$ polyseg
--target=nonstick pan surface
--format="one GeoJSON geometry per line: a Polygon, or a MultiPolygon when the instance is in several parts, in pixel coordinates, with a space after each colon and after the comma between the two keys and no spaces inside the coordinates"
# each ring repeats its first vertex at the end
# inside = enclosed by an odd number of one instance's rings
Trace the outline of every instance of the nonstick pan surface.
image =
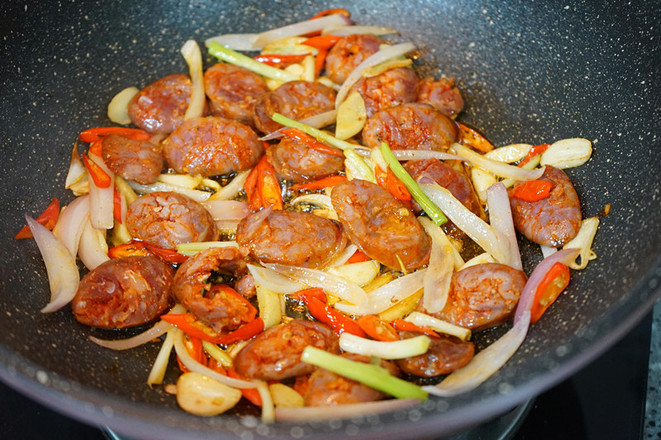
{"type": "MultiPolygon", "coordinates": [[[[553,385],[585,365],[621,337],[650,309],[659,294],[661,274],[661,192],[659,60],[661,4],[655,1],[612,2],[466,1],[402,1],[295,2],[291,1],[226,1],[4,2],[1,7],[2,64],[0,72],[1,218],[4,225],[0,233],[0,378],[22,392],[70,416],[140,438],[331,437],[440,437],[494,416],[553,385]],[[24,223],[23,213],[38,214],[55,195],[65,204],[73,199],[63,188],[71,148],[78,132],[90,127],[108,124],[105,107],[113,95],[127,86],[142,86],[167,74],[188,71],[178,49],[190,37],[201,43],[207,37],[221,33],[258,31],[301,20],[331,7],[346,7],[358,23],[392,26],[402,31],[397,41],[415,41],[421,50],[420,73],[455,77],[468,105],[460,119],[481,129],[496,146],[515,142],[542,143],[570,137],[586,137],[594,143],[594,155],[587,165],[568,171],[582,200],[584,217],[596,216],[609,203],[613,209],[602,221],[594,246],[598,259],[573,277],[570,289],[531,330],[523,346],[499,373],[474,391],[451,399],[433,399],[409,411],[323,423],[262,425],[256,418],[227,416],[200,418],[179,411],[173,398],[144,384],[159,345],[153,344],[117,354],[88,342],[87,336],[124,337],[78,325],[68,308],[45,316],[38,311],[48,302],[48,280],[34,241],[11,238],[24,223]]],[[[522,243],[528,274],[541,255],[535,247],[522,243]]],[[[482,336],[482,344],[496,339],[503,329],[482,336]]],[[[165,380],[174,382],[176,374],[173,370],[165,380]]]]}

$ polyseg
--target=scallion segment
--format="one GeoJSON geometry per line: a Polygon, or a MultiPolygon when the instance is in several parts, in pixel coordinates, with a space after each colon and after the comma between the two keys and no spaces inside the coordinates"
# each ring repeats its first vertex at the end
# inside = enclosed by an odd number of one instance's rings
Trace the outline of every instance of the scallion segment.
{"type": "Polygon", "coordinates": [[[217,42],[213,41],[209,44],[208,50],[209,54],[219,59],[228,63],[240,66],[266,77],[285,82],[299,80],[299,78],[291,73],[254,60],[251,58],[233,50],[225,47],[217,42]]]}
{"type": "Polygon", "coordinates": [[[307,346],[300,357],[304,362],[309,363],[328,370],[345,377],[354,380],[381,391],[400,399],[411,398],[416,398],[422,401],[427,400],[428,394],[418,386],[390,375],[387,370],[377,365],[363,363],[350,360],[310,346],[307,346]]]}
{"type": "Polygon", "coordinates": [[[435,223],[440,226],[447,222],[447,218],[436,204],[434,204],[431,200],[422,190],[418,184],[409,174],[399,162],[390,149],[387,143],[381,142],[381,152],[386,162],[397,178],[402,181],[410,193],[416,201],[435,223]]]}

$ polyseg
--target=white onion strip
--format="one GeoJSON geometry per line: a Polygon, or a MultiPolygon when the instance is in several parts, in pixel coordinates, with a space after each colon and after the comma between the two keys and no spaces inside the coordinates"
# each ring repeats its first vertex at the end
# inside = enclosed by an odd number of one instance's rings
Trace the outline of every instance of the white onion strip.
{"type": "Polygon", "coordinates": [[[304,21],[263,32],[258,35],[253,44],[253,47],[261,49],[266,45],[270,43],[284,38],[308,34],[313,32],[322,31],[327,27],[352,24],[351,20],[346,16],[339,14],[334,14],[323,17],[304,21]]]}
{"type": "Polygon", "coordinates": [[[188,352],[185,346],[184,337],[184,333],[178,329],[174,328],[171,330],[174,334],[174,345],[176,353],[183,365],[191,371],[202,374],[233,388],[255,388],[259,385],[254,382],[232,378],[221,374],[197,362],[188,352]]]}
{"type": "MultiPolygon", "coordinates": [[[[149,342],[159,337],[167,332],[172,327],[164,321],[160,321],[149,329],[135,336],[129,338],[118,340],[108,340],[97,338],[93,336],[89,336],[89,340],[103,347],[114,350],[120,351],[134,348],[149,342]]],[[[168,313],[177,314],[183,313],[187,310],[181,305],[177,303],[168,313]]]]}
{"type": "Polygon", "coordinates": [[[275,422],[275,409],[273,399],[269,388],[267,382],[260,381],[257,387],[257,390],[261,398],[262,402],[262,423],[269,424],[275,422]]]}
{"type": "Polygon", "coordinates": [[[80,240],[85,222],[89,220],[89,206],[88,194],[75,199],[63,209],[53,230],[54,235],[65,245],[74,258],[77,254],[80,240]]]}
{"type": "Polygon", "coordinates": [[[90,218],[92,226],[97,229],[111,229],[114,224],[113,212],[114,182],[114,173],[108,168],[100,157],[88,152],[89,159],[96,163],[111,179],[111,184],[106,188],[101,188],[96,185],[92,178],[88,179],[90,187],[89,193],[90,211],[90,218]]]}
{"type": "Polygon", "coordinates": [[[232,199],[238,195],[238,194],[244,187],[245,182],[251,170],[247,170],[239,173],[233,178],[231,182],[214,193],[208,200],[228,200],[232,199]]]}
{"type": "Polygon", "coordinates": [[[359,286],[342,278],[319,270],[273,263],[274,264],[264,264],[264,266],[304,284],[314,287],[322,288],[327,293],[338,297],[353,304],[358,305],[367,303],[367,293],[359,286]]]}
{"type": "Polygon", "coordinates": [[[518,270],[522,270],[522,264],[512,216],[509,198],[505,186],[501,183],[496,183],[487,189],[487,205],[489,213],[489,220],[492,229],[501,241],[503,252],[508,257],[506,262],[501,262],[518,270]]]}
{"type": "Polygon", "coordinates": [[[231,200],[208,200],[202,203],[202,204],[210,213],[215,221],[240,220],[250,214],[250,210],[246,202],[231,200]]]}
{"type": "Polygon", "coordinates": [[[50,302],[45,307],[41,309],[42,313],[54,312],[71,301],[75,295],[77,291],[80,279],[79,271],[74,258],[65,245],[56,238],[54,234],[45,227],[26,214],[25,217],[39,249],[46,267],[51,294],[50,302]]]}
{"type": "Polygon", "coordinates": [[[489,159],[475,152],[469,148],[463,145],[455,143],[451,147],[462,159],[472,163],[472,165],[483,169],[503,178],[509,178],[522,181],[539,179],[544,171],[545,167],[529,170],[497,161],[489,159]]]}
{"type": "Polygon", "coordinates": [[[455,270],[459,270],[465,264],[463,259],[457,248],[454,247],[443,230],[430,219],[427,217],[419,217],[418,220],[423,226],[432,239],[437,241],[443,246],[447,245],[451,246],[454,266],[455,270]]]}
{"type": "Polygon", "coordinates": [[[580,249],[580,252],[576,259],[580,258],[580,264],[576,262],[577,260],[572,261],[569,267],[576,270],[581,270],[585,268],[590,260],[598,258],[592,248],[592,244],[598,228],[599,222],[598,217],[592,217],[583,220],[578,233],[572,240],[564,245],[563,248],[576,248],[580,249]]]}
{"type": "Polygon", "coordinates": [[[530,312],[526,311],[518,322],[504,335],[495,342],[474,356],[468,365],[460,369],[456,370],[435,386],[424,386],[423,390],[431,394],[444,397],[452,396],[472,390],[489,378],[505,364],[517,350],[524,340],[528,330],[530,319],[530,312]]]}
{"type": "Polygon", "coordinates": [[[108,246],[106,240],[106,230],[102,229],[95,229],[89,220],[84,223],[83,231],[80,239],[78,251],[78,255],[85,266],[90,270],[94,269],[105,262],[109,260],[108,253],[108,246]]]}
{"type": "MultiPolygon", "coordinates": [[[[305,124],[314,128],[320,129],[331,124],[335,123],[337,115],[337,110],[333,109],[325,112],[310,116],[299,121],[298,122],[305,124]]],[[[284,136],[282,132],[283,127],[258,139],[264,141],[276,139],[280,138],[284,136]]]]}
{"type": "Polygon", "coordinates": [[[128,181],[129,186],[134,190],[140,194],[144,194],[163,191],[166,192],[174,192],[185,195],[198,202],[203,202],[209,199],[212,194],[209,192],[191,189],[180,186],[158,182],[147,185],[140,184],[132,181],[128,181]]]}
{"type": "Polygon", "coordinates": [[[320,194],[307,194],[298,197],[292,200],[290,204],[295,205],[301,203],[311,204],[334,212],[334,208],[331,201],[330,197],[326,195],[320,194]]]}
{"type": "Polygon", "coordinates": [[[304,285],[290,279],[271,269],[250,264],[246,265],[250,273],[253,277],[257,285],[262,286],[272,291],[282,294],[289,294],[297,292],[304,289],[304,285]]]}
{"type": "Polygon", "coordinates": [[[525,313],[530,311],[532,307],[535,293],[540,283],[546,274],[557,261],[567,265],[574,261],[579,252],[579,249],[564,249],[553,254],[541,261],[535,268],[528,279],[523,289],[515,313],[514,320],[515,326],[525,313]]]}
{"type": "Polygon", "coordinates": [[[385,310],[392,306],[396,303],[414,294],[423,288],[424,277],[426,273],[427,269],[422,269],[394,280],[369,293],[367,302],[361,305],[357,305],[338,303],[333,304],[335,308],[345,313],[356,315],[376,314],[385,310]]]}
{"type": "Polygon", "coordinates": [[[174,346],[174,337],[172,331],[168,331],[165,339],[162,344],[158,354],[155,360],[148,376],[147,383],[150,387],[155,384],[161,384],[165,375],[171,352],[174,346]]]}
{"type": "Polygon", "coordinates": [[[434,183],[433,185],[427,184],[421,184],[422,189],[453,223],[500,263],[507,264],[509,259],[506,254],[506,250],[503,251],[502,242],[489,225],[468,209],[459,201],[454,197],[450,191],[434,183]]]}
{"type": "Polygon", "coordinates": [[[279,422],[295,422],[293,423],[348,418],[363,417],[369,415],[401,410],[420,404],[420,399],[395,399],[353,404],[338,405],[331,407],[306,407],[290,408],[280,407],[275,409],[275,419],[279,422]]]}
{"type": "Polygon", "coordinates": [[[382,49],[373,54],[361,62],[351,73],[344,82],[337,94],[335,104],[335,108],[338,108],[341,103],[343,102],[351,88],[362,76],[365,71],[369,68],[393,58],[404,55],[409,52],[415,49],[414,43],[402,43],[382,49]]]}
{"type": "Polygon", "coordinates": [[[424,278],[424,291],[422,300],[423,306],[428,313],[435,313],[439,312],[445,307],[449,293],[454,265],[452,254],[452,246],[448,244],[444,245],[440,243],[432,237],[432,248],[427,272],[424,278]]]}
{"type": "Polygon", "coordinates": [[[348,259],[352,257],[359,248],[354,244],[349,244],[344,250],[334,257],[328,265],[328,267],[335,267],[344,265],[348,259]]]}
{"type": "Polygon", "coordinates": [[[192,40],[187,40],[181,49],[181,53],[189,67],[189,72],[192,82],[192,90],[189,104],[184,116],[184,120],[186,120],[202,116],[206,99],[202,67],[202,58],[200,49],[196,41],[192,40]]]}
{"type": "Polygon", "coordinates": [[[424,150],[393,150],[392,153],[399,161],[414,160],[437,159],[442,160],[464,160],[463,158],[457,155],[452,154],[444,152],[424,150]]]}

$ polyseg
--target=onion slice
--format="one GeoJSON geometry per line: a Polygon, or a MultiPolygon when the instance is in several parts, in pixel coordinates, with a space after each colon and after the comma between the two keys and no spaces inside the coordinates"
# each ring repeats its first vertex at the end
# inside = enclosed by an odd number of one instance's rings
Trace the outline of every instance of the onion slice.
{"type": "Polygon", "coordinates": [[[108,246],[106,240],[106,230],[102,229],[95,229],[89,220],[84,223],[83,231],[79,241],[78,255],[89,271],[94,269],[105,262],[109,260],[108,253],[108,246]]]}
{"type": "Polygon", "coordinates": [[[340,405],[329,407],[306,407],[290,408],[280,407],[275,409],[275,420],[281,422],[295,422],[293,423],[348,418],[353,418],[358,415],[363,416],[401,410],[412,407],[420,403],[419,399],[411,398],[413,399],[395,399],[353,404],[340,405]]]}
{"type": "Polygon", "coordinates": [[[506,261],[501,262],[518,270],[522,270],[522,264],[512,216],[509,198],[505,186],[501,183],[496,183],[487,189],[487,204],[491,228],[499,239],[503,255],[507,256],[506,261]]]}
{"type": "Polygon", "coordinates": [[[90,187],[89,191],[90,213],[90,220],[93,227],[97,229],[111,229],[114,224],[113,210],[114,206],[113,200],[114,194],[114,174],[105,164],[102,158],[93,154],[88,152],[89,159],[95,162],[111,179],[111,184],[106,188],[101,188],[96,185],[92,178],[88,179],[90,187]]]}
{"type": "Polygon", "coordinates": [[[222,188],[214,193],[208,200],[228,200],[232,199],[238,195],[238,194],[244,187],[245,182],[250,172],[251,171],[247,170],[238,173],[232,180],[232,181],[222,188]]]}
{"type": "Polygon", "coordinates": [[[393,58],[404,55],[409,52],[415,49],[414,43],[402,43],[382,49],[373,54],[361,62],[351,73],[344,82],[337,94],[335,104],[335,108],[338,108],[341,103],[342,103],[352,87],[362,76],[365,71],[369,68],[393,58]]]}
{"type": "Polygon", "coordinates": [[[89,206],[88,194],[75,199],[67,206],[63,209],[53,230],[53,234],[65,245],[74,258],[77,254],[80,240],[85,223],[88,222],[89,214],[89,206]]]}
{"type": "Polygon", "coordinates": [[[263,32],[258,35],[252,46],[259,49],[270,43],[284,38],[308,34],[314,32],[322,31],[327,27],[352,24],[352,21],[346,16],[339,14],[334,14],[315,19],[307,20],[282,27],[263,32]]]}
{"type": "Polygon", "coordinates": [[[74,258],[64,244],[56,238],[54,234],[27,214],[25,217],[43,258],[47,271],[51,293],[50,301],[45,307],[41,309],[42,313],[54,312],[71,301],[75,295],[77,291],[80,279],[79,271],[74,258]]]}
{"type": "Polygon", "coordinates": [[[215,221],[236,220],[240,220],[247,216],[251,212],[246,202],[231,200],[208,200],[202,203],[205,208],[210,212],[214,220],[215,221]]]}
{"type": "Polygon", "coordinates": [[[363,289],[359,286],[342,278],[319,270],[293,266],[289,266],[276,263],[264,264],[264,266],[273,270],[282,275],[284,275],[297,281],[313,287],[318,287],[330,294],[338,297],[353,304],[360,305],[367,302],[367,295],[363,289]]]}
{"type": "Polygon", "coordinates": [[[507,362],[523,342],[527,333],[530,321],[530,312],[526,311],[518,322],[504,335],[495,342],[480,352],[464,367],[453,372],[440,383],[434,386],[426,386],[422,389],[431,394],[444,397],[452,396],[472,390],[489,378],[507,362]]]}
{"type": "Polygon", "coordinates": [[[489,159],[475,152],[469,148],[461,144],[455,143],[451,147],[461,158],[484,170],[504,178],[509,178],[522,181],[539,179],[544,172],[545,167],[529,170],[497,161],[489,159]]]}
{"type": "Polygon", "coordinates": [[[272,291],[282,294],[289,294],[297,292],[305,288],[305,286],[269,268],[248,264],[247,266],[250,273],[253,277],[257,285],[262,286],[272,291]]]}
{"type": "MultiPolygon", "coordinates": [[[[103,347],[114,350],[120,351],[135,348],[151,341],[159,337],[164,334],[170,329],[170,325],[164,321],[160,321],[148,330],[130,338],[118,340],[108,340],[97,338],[93,336],[89,336],[89,340],[103,347]]],[[[182,313],[181,311],[176,313],[182,313]]]]}
{"type": "Polygon", "coordinates": [[[435,159],[444,160],[464,160],[463,158],[457,155],[452,154],[444,152],[423,150],[392,150],[393,155],[400,161],[415,160],[435,159]]]}
{"type": "Polygon", "coordinates": [[[147,185],[137,183],[132,181],[128,181],[129,186],[139,194],[144,194],[163,191],[168,192],[176,192],[187,196],[198,202],[203,202],[209,199],[212,194],[209,192],[191,189],[185,187],[159,182],[147,185]]]}
{"type": "Polygon", "coordinates": [[[187,40],[181,49],[181,53],[189,67],[189,72],[192,82],[192,90],[189,105],[184,116],[184,120],[186,120],[202,116],[206,99],[202,67],[202,58],[200,49],[197,43],[193,40],[187,40]]]}

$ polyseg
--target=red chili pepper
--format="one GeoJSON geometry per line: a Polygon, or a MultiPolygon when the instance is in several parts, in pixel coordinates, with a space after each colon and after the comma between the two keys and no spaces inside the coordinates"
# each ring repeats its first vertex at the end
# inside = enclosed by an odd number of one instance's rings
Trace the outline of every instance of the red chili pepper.
{"type": "Polygon", "coordinates": [[[113,192],[113,216],[120,225],[122,222],[122,210],[123,206],[122,199],[121,195],[117,189],[117,187],[114,187],[113,192]]]}
{"type": "Polygon", "coordinates": [[[361,251],[357,250],[346,262],[346,264],[350,264],[368,261],[372,259],[367,255],[361,251]]]}
{"type": "Polygon", "coordinates": [[[357,320],[357,322],[363,331],[371,338],[380,341],[396,341],[400,339],[394,327],[390,324],[382,320],[376,315],[364,315],[357,320]]]}
{"type": "Polygon", "coordinates": [[[256,165],[250,172],[244,184],[244,188],[245,190],[249,208],[253,211],[259,211],[262,207],[262,201],[259,193],[257,190],[257,183],[259,176],[259,169],[256,165]]]}
{"type": "Polygon", "coordinates": [[[292,297],[302,299],[306,305],[311,315],[316,319],[330,326],[336,333],[341,334],[345,332],[361,337],[366,337],[366,334],[356,322],[347,316],[326,304],[326,297],[321,288],[314,288],[296,292],[292,297]]]}
{"type": "Polygon", "coordinates": [[[536,322],[553,302],[557,299],[561,292],[568,286],[570,279],[570,271],[567,265],[557,261],[549,270],[543,278],[537,288],[531,311],[531,322],[536,322]]]}
{"type": "Polygon", "coordinates": [[[176,250],[162,248],[151,244],[144,241],[144,246],[150,251],[165,261],[172,264],[178,264],[182,263],[186,261],[188,257],[175,251],[176,250]]]}
{"type": "Polygon", "coordinates": [[[430,337],[436,339],[440,338],[440,336],[437,332],[430,328],[426,327],[421,327],[410,322],[402,319],[397,319],[392,321],[392,325],[396,330],[401,331],[405,331],[425,334],[430,337]]]}
{"type": "Polygon", "coordinates": [[[247,323],[230,333],[222,336],[218,340],[220,345],[230,345],[236,342],[247,340],[260,333],[264,330],[264,321],[259,317],[247,323]]]}
{"type": "Polygon", "coordinates": [[[256,61],[272,66],[282,67],[301,62],[310,54],[306,53],[307,54],[266,54],[258,55],[253,58],[256,61]]]}
{"type": "Polygon", "coordinates": [[[410,208],[412,201],[412,197],[406,187],[394,174],[389,168],[385,172],[380,166],[376,165],[375,168],[375,176],[378,185],[387,190],[394,197],[402,202],[410,208]]]}
{"type": "Polygon", "coordinates": [[[314,19],[322,17],[328,15],[339,14],[347,16],[345,17],[350,17],[350,12],[347,10],[343,8],[334,8],[330,9],[324,10],[313,16],[309,20],[314,19]]]}
{"type": "Polygon", "coordinates": [[[328,53],[329,50],[320,48],[315,58],[315,78],[318,78],[323,70],[325,66],[325,61],[327,57],[328,53]]]}
{"type": "Polygon", "coordinates": [[[321,36],[318,36],[310,38],[302,42],[301,44],[313,47],[319,49],[323,49],[328,50],[339,41],[343,37],[332,35],[325,35],[321,36]]]}
{"type": "Polygon", "coordinates": [[[112,181],[110,177],[97,163],[90,159],[88,157],[86,153],[83,153],[82,156],[83,162],[95,185],[100,188],[107,188],[111,185],[112,181]]]}
{"type": "Polygon", "coordinates": [[[517,167],[522,167],[527,163],[533,158],[538,155],[540,155],[546,151],[550,146],[550,144],[539,144],[541,145],[536,145],[531,148],[527,154],[520,162],[517,167]]]}
{"type": "MultiPolygon", "coordinates": [[[[36,221],[48,229],[48,230],[52,230],[57,222],[60,210],[60,205],[59,200],[55,197],[53,197],[50,203],[44,211],[37,217],[36,221]]],[[[33,238],[33,235],[28,225],[26,225],[15,235],[14,239],[20,239],[33,238]]]]}
{"type": "Polygon", "coordinates": [[[459,142],[465,145],[483,153],[486,153],[494,149],[494,146],[480,133],[476,130],[461,123],[455,121],[459,128],[459,142]]]}
{"type": "Polygon", "coordinates": [[[344,175],[336,175],[320,179],[315,181],[302,184],[298,184],[292,185],[289,189],[292,191],[310,190],[311,191],[318,190],[337,185],[338,184],[347,180],[347,177],[344,175]]]}
{"type": "Polygon", "coordinates": [[[167,314],[161,315],[160,319],[178,328],[191,337],[203,340],[216,344],[220,344],[222,336],[206,325],[198,320],[192,313],[174,314],[169,313],[167,314]]]}
{"type": "Polygon", "coordinates": [[[282,210],[284,206],[282,198],[282,189],[273,166],[267,161],[267,155],[263,156],[258,165],[259,169],[259,177],[257,181],[257,190],[260,196],[263,208],[270,207],[276,210],[282,210]]]}
{"type": "Polygon", "coordinates": [[[102,147],[103,143],[102,139],[99,139],[92,142],[91,143],[88,152],[97,156],[100,157],[102,156],[102,147]]]}
{"type": "Polygon", "coordinates": [[[539,201],[549,197],[553,185],[550,181],[544,180],[530,180],[532,181],[527,181],[515,187],[511,192],[511,196],[516,199],[531,203],[539,201]]]}
{"type": "Polygon", "coordinates": [[[152,252],[145,248],[144,243],[140,241],[132,241],[132,242],[112,247],[108,250],[108,254],[109,258],[120,258],[130,256],[155,256],[152,252]]]}
{"type": "MultiPolygon", "coordinates": [[[[242,396],[255,405],[260,407],[263,405],[261,396],[256,388],[242,388],[241,390],[242,396]]],[[[227,376],[237,379],[246,380],[242,377],[234,370],[235,369],[231,367],[227,369],[227,376]]]]}
{"type": "Polygon", "coordinates": [[[340,157],[344,157],[344,153],[340,149],[333,147],[327,145],[317,140],[313,137],[305,133],[300,130],[293,128],[288,128],[284,129],[281,129],[282,134],[292,139],[296,140],[317,151],[323,153],[340,157]]]}
{"type": "Polygon", "coordinates": [[[216,295],[220,295],[224,297],[233,297],[231,302],[235,305],[240,304],[244,307],[242,311],[236,311],[237,314],[241,314],[240,318],[244,322],[250,322],[256,318],[258,311],[247,299],[230,286],[225,284],[214,284],[209,290],[207,296],[210,297],[215,297],[216,295]]]}
{"type": "Polygon", "coordinates": [[[80,133],[79,138],[82,142],[90,143],[102,139],[105,135],[116,134],[136,140],[148,140],[152,137],[150,134],[140,129],[121,127],[96,127],[84,131],[80,133]]]}

